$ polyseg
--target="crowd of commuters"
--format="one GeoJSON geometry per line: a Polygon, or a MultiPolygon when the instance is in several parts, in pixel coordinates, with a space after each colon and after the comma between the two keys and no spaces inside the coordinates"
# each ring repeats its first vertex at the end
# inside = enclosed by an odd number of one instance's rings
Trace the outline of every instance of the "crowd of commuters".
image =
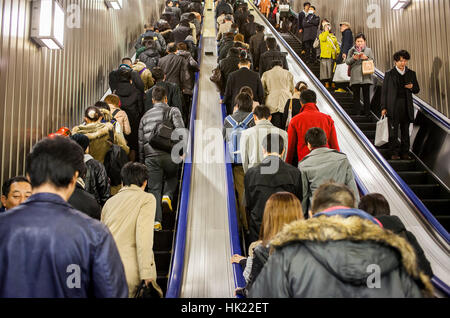
{"type": "MultiPolygon", "coordinates": [[[[19,176],[8,180],[2,185],[0,230],[0,297],[133,297],[140,283],[153,288],[161,297],[163,292],[156,282],[157,272],[153,251],[154,231],[161,231],[162,210],[172,211],[183,152],[173,155],[174,141],[166,140],[163,132],[185,127],[190,116],[195,73],[199,71],[196,46],[200,37],[203,6],[200,0],[167,0],[162,18],[154,25],[145,25],[145,31],[136,42],[137,60],[123,58],[118,68],[109,73],[110,95],[85,110],[83,122],[71,130],[63,129],[36,143],[26,160],[26,177],[19,176]]],[[[247,286],[239,292],[248,297],[422,297],[432,295],[431,267],[414,235],[406,230],[399,218],[390,215],[389,204],[381,194],[370,194],[360,199],[351,166],[345,154],[340,151],[333,119],[319,110],[316,93],[303,82],[295,84],[284,54],[273,37],[264,37],[264,26],[257,24],[245,1],[218,0],[215,14],[218,25],[219,68],[224,85],[223,98],[227,114],[222,131],[228,145],[237,196],[239,226],[248,256],[234,255],[231,261],[243,265],[247,286]],[[381,269],[379,288],[370,287],[370,264],[376,264],[381,269]]],[[[395,55],[396,66],[387,77],[391,86],[383,90],[383,112],[389,116],[393,126],[405,127],[404,115],[410,113],[411,95],[419,90],[414,72],[405,68],[410,55],[403,51],[395,55]]],[[[323,19],[320,39],[323,60],[341,60],[352,66],[352,87],[365,89],[368,80],[360,74],[363,60],[373,59],[373,53],[366,45],[364,35],[357,35],[354,48],[346,41],[342,44],[348,51],[339,48],[328,21],[323,19]]],[[[305,49],[313,56],[312,30],[321,24],[314,7],[305,2],[305,10],[299,16],[305,49]]],[[[267,17],[272,16],[277,25],[287,22],[286,1],[261,0],[256,4],[267,17]]],[[[330,61],[323,61],[323,77],[330,81],[330,61]]],[[[342,23],[342,31],[348,35],[349,23],[342,23]]],[[[402,157],[407,146],[402,139],[402,157]]]]}

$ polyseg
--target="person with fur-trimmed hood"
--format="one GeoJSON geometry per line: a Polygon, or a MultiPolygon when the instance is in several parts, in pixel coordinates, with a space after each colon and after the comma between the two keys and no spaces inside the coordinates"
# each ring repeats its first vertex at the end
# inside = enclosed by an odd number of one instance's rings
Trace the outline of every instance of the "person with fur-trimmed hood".
{"type": "Polygon", "coordinates": [[[249,292],[250,298],[376,298],[409,298],[432,297],[433,289],[429,277],[418,269],[415,251],[406,240],[390,231],[384,230],[380,222],[369,214],[355,208],[355,198],[352,191],[346,186],[333,183],[325,183],[314,194],[311,217],[308,221],[296,221],[286,226],[270,243],[274,251],[249,292]]]}

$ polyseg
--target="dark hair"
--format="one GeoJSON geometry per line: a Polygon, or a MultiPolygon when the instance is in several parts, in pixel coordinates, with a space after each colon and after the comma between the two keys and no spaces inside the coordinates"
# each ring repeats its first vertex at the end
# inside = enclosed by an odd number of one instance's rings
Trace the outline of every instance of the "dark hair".
{"type": "Polygon", "coordinates": [[[270,37],[266,39],[266,44],[269,50],[273,50],[276,49],[277,45],[276,39],[272,37],[270,37]]]}
{"type": "Polygon", "coordinates": [[[253,99],[254,95],[252,88],[251,88],[248,86],[244,86],[240,89],[239,93],[245,93],[249,94],[253,99]]]}
{"type": "Polygon", "coordinates": [[[317,96],[315,92],[311,90],[307,89],[308,90],[303,91],[300,96],[300,100],[302,104],[312,103],[316,103],[317,101],[317,96]]]}
{"type": "Polygon", "coordinates": [[[99,108],[95,106],[91,106],[87,108],[86,107],[85,114],[84,112],[85,117],[93,121],[98,121],[100,117],[102,117],[103,116],[99,108]]]}
{"type": "Polygon", "coordinates": [[[169,5],[171,2],[173,4],[172,0],[166,0],[166,5],[169,5]]]}
{"type": "Polygon", "coordinates": [[[176,44],[172,42],[173,43],[169,43],[167,46],[167,52],[170,53],[175,53],[177,50],[176,44]]]}
{"type": "Polygon", "coordinates": [[[362,33],[360,33],[356,35],[355,38],[355,42],[360,38],[362,38],[365,42],[366,40],[366,36],[362,33]]]}
{"type": "Polygon", "coordinates": [[[152,91],[152,99],[156,102],[163,102],[164,98],[167,96],[167,92],[165,88],[160,86],[155,86],[152,91]]]}
{"type": "Polygon", "coordinates": [[[398,62],[402,58],[404,58],[406,60],[410,60],[411,57],[409,52],[405,50],[400,50],[394,54],[394,61],[398,62]]]}
{"type": "Polygon", "coordinates": [[[249,94],[245,93],[241,93],[237,95],[235,99],[235,104],[239,105],[238,106],[238,109],[244,112],[248,112],[248,113],[252,112],[253,104],[253,100],[251,96],[249,94]]]}
{"type": "Polygon", "coordinates": [[[119,108],[121,103],[120,102],[120,97],[114,94],[109,94],[109,95],[105,97],[104,101],[108,106],[108,108],[110,108],[109,105],[110,104],[114,105],[115,107],[119,108]]]}
{"type": "Polygon", "coordinates": [[[277,134],[274,134],[270,133],[263,139],[262,144],[263,149],[268,153],[273,153],[275,152],[281,155],[283,153],[285,145],[284,146],[284,141],[281,135],[277,134]]]}
{"type": "Polygon", "coordinates": [[[197,18],[196,17],[196,16],[194,12],[196,11],[191,11],[191,12],[188,16],[189,20],[192,21],[197,18]]]}
{"type": "Polygon", "coordinates": [[[125,64],[126,61],[130,61],[128,62],[132,63],[132,59],[128,57],[124,57],[123,59],[122,57],[122,64],[125,64]]]}
{"type": "Polygon", "coordinates": [[[186,43],[181,42],[180,41],[177,45],[178,50],[185,51],[187,51],[187,47],[186,43]]]}
{"type": "Polygon", "coordinates": [[[327,138],[325,133],[323,129],[314,127],[314,128],[309,129],[305,135],[305,142],[306,146],[309,142],[313,148],[317,148],[322,147],[327,145],[327,138]]]}
{"type": "Polygon", "coordinates": [[[336,206],[343,206],[351,208],[355,208],[355,195],[351,189],[346,185],[334,183],[335,182],[331,181],[321,185],[314,193],[312,201],[312,210],[313,214],[317,213],[322,212],[327,209],[336,206]]]}
{"type": "Polygon", "coordinates": [[[316,7],[312,5],[310,5],[310,8],[314,8],[312,9],[316,10],[316,7]]]}
{"type": "Polygon", "coordinates": [[[235,56],[239,56],[240,58],[240,52],[241,50],[239,48],[235,47],[231,47],[228,52],[228,56],[234,55],[235,56]]]}
{"type": "MultiPolygon", "coordinates": [[[[234,23],[231,25],[231,29],[236,31],[237,30],[239,29],[239,25],[236,23],[234,23]]],[[[231,32],[234,33],[236,32],[231,32]]]]}
{"type": "Polygon", "coordinates": [[[251,14],[248,16],[248,21],[249,23],[253,23],[255,20],[255,16],[251,14]]]}
{"type": "Polygon", "coordinates": [[[252,64],[251,63],[251,61],[249,57],[248,56],[247,52],[244,50],[240,50],[240,59],[239,64],[244,65],[252,64]]]}
{"type": "Polygon", "coordinates": [[[76,142],[77,144],[81,146],[84,152],[85,152],[88,147],[90,143],[90,142],[89,138],[86,135],[79,133],[72,135],[70,138],[76,142]]]}
{"type": "Polygon", "coordinates": [[[265,31],[265,27],[263,25],[257,24],[256,29],[257,32],[260,33],[265,31]]]}
{"type": "Polygon", "coordinates": [[[384,196],[378,193],[372,193],[365,196],[361,198],[358,208],[370,214],[375,217],[384,216],[390,216],[390,207],[388,202],[384,196]]]}
{"type": "Polygon", "coordinates": [[[306,90],[307,88],[308,90],[308,85],[304,82],[303,81],[299,81],[296,85],[295,88],[297,91],[302,92],[306,90]]]}
{"type": "Polygon", "coordinates": [[[156,82],[162,81],[164,80],[165,74],[163,70],[159,67],[154,67],[152,71],[152,76],[156,82]]]}
{"type": "Polygon", "coordinates": [[[272,66],[271,64],[272,68],[273,68],[277,66],[281,66],[282,68],[283,64],[281,60],[273,60],[272,62],[272,66]]]}
{"type": "Polygon", "coordinates": [[[180,26],[189,27],[190,27],[189,20],[185,19],[183,19],[179,24],[180,26]]]}
{"type": "Polygon", "coordinates": [[[26,177],[22,176],[16,176],[5,181],[2,186],[2,195],[6,197],[8,197],[10,190],[12,184],[14,183],[25,182],[31,184],[29,180],[26,177]]]}
{"type": "Polygon", "coordinates": [[[307,6],[307,5],[311,6],[311,3],[309,2],[304,2],[303,7],[307,6]]]}
{"type": "Polygon", "coordinates": [[[26,171],[29,176],[32,187],[35,188],[40,186],[45,183],[49,183],[58,188],[66,188],[71,182],[77,170],[80,176],[84,176],[86,169],[84,162],[84,153],[81,147],[74,141],[68,138],[57,136],[53,138],[46,138],[37,143],[32,150],[27,156],[26,163],[26,171]]]}
{"type": "Polygon", "coordinates": [[[97,101],[94,106],[99,108],[100,109],[105,109],[109,111],[110,111],[110,108],[107,102],[103,101],[97,101]]]}
{"type": "Polygon", "coordinates": [[[255,108],[253,111],[254,115],[260,120],[265,119],[269,119],[269,118],[271,115],[270,109],[266,106],[262,105],[260,105],[256,107],[255,108]]]}
{"type": "Polygon", "coordinates": [[[140,188],[149,177],[147,167],[143,164],[135,162],[127,162],[121,170],[121,178],[123,186],[138,185],[140,188]]]}
{"type": "Polygon", "coordinates": [[[143,43],[146,49],[155,49],[156,47],[156,43],[154,39],[152,38],[145,40],[144,43],[143,43]]]}

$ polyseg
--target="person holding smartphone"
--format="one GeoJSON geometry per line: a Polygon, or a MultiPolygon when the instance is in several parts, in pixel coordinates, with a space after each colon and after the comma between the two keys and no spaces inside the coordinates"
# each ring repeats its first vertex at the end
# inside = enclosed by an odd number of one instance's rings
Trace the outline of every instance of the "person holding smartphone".
{"type": "Polygon", "coordinates": [[[381,101],[382,115],[387,116],[390,129],[390,137],[389,135],[391,159],[396,160],[402,159],[407,160],[412,159],[409,155],[410,143],[409,128],[410,124],[414,119],[413,94],[418,94],[420,89],[415,72],[406,67],[410,58],[410,54],[406,50],[402,50],[394,54],[395,67],[386,73],[383,85],[381,101]],[[399,126],[401,133],[401,143],[398,142],[398,134],[399,126]]]}

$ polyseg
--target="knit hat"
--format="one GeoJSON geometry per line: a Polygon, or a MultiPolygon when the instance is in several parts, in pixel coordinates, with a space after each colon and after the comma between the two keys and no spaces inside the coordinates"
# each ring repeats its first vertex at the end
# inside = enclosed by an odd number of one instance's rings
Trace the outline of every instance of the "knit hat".
{"type": "Polygon", "coordinates": [[[88,137],[83,134],[78,133],[73,135],[70,138],[76,142],[82,147],[85,152],[88,147],[90,142],[88,137]]]}

